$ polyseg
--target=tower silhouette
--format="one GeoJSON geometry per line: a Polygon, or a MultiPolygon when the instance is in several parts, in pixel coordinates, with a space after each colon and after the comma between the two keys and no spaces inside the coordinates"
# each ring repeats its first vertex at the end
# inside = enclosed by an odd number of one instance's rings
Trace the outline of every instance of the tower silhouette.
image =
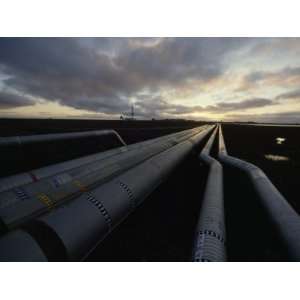
{"type": "Polygon", "coordinates": [[[134,104],[132,104],[131,109],[131,118],[133,121],[134,117],[134,104]]]}

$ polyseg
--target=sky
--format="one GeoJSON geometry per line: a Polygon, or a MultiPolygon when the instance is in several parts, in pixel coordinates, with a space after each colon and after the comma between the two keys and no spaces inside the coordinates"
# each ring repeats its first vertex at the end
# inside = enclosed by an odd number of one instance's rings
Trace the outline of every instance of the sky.
{"type": "Polygon", "coordinates": [[[129,114],[133,104],[136,119],[163,119],[170,118],[223,121],[247,121],[289,123],[300,122],[300,38],[211,38],[0,38],[0,117],[53,118],[77,118],[118,119],[129,114]]]}

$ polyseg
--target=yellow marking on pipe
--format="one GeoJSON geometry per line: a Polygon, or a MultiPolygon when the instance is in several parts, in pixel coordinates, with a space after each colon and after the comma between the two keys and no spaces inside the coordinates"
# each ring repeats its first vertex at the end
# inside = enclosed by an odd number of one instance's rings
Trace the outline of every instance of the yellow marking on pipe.
{"type": "Polygon", "coordinates": [[[54,206],[54,203],[53,202],[46,194],[41,193],[37,195],[37,197],[41,202],[47,206],[50,211],[54,206]]]}
{"type": "Polygon", "coordinates": [[[85,186],[78,180],[74,180],[73,183],[79,188],[81,192],[86,192],[87,190],[86,186],[85,186]]]}

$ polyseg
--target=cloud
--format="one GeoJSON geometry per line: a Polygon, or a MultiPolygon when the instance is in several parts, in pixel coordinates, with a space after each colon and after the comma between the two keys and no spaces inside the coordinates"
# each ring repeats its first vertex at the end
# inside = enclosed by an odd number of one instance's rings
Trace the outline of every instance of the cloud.
{"type": "Polygon", "coordinates": [[[3,91],[0,91],[0,109],[6,109],[20,107],[26,106],[30,106],[35,104],[35,102],[33,99],[26,96],[16,94],[3,91]]]}
{"type": "MultiPolygon", "coordinates": [[[[8,86],[31,95],[54,101],[58,101],[65,105],[73,106],[73,102],[80,101],[80,99],[87,98],[94,98],[97,96],[106,97],[108,102],[112,98],[119,97],[115,91],[121,89],[125,82],[118,82],[120,76],[116,76],[117,72],[110,59],[106,54],[97,54],[93,51],[87,48],[83,48],[78,41],[72,38],[68,39],[37,38],[9,39],[0,39],[0,63],[3,71],[11,77],[3,82],[8,86]]],[[[85,108],[89,109],[91,103],[87,101],[87,104],[85,108]]]]}
{"type": "Polygon", "coordinates": [[[274,100],[263,98],[251,98],[253,99],[248,99],[238,102],[221,102],[215,105],[216,106],[211,106],[211,111],[221,112],[225,112],[239,110],[244,110],[254,108],[263,107],[273,105],[277,103],[273,101],[274,100]]]}
{"type": "Polygon", "coordinates": [[[256,88],[259,84],[261,85],[276,86],[284,86],[282,87],[291,86],[299,86],[300,82],[300,67],[287,67],[276,71],[255,71],[248,74],[242,78],[242,82],[238,90],[239,91],[248,90],[252,88],[256,88]]]}
{"type": "Polygon", "coordinates": [[[220,114],[251,109],[255,108],[268,106],[277,104],[277,102],[270,99],[260,98],[245,99],[245,100],[238,102],[220,102],[215,105],[201,106],[190,106],[179,104],[173,104],[169,103],[163,99],[159,96],[153,97],[145,96],[142,98],[135,102],[135,110],[136,116],[146,118],[154,118],[169,117],[177,115],[182,115],[186,116],[197,113],[203,114],[204,113],[220,114]]]}
{"type": "Polygon", "coordinates": [[[80,109],[109,113],[122,112],[129,103],[129,99],[146,90],[150,93],[171,89],[179,89],[196,83],[202,85],[221,76],[224,72],[225,66],[224,62],[227,55],[241,48],[246,43],[246,39],[230,38],[159,38],[139,39],[109,38],[87,39],[63,38],[0,38],[0,71],[10,78],[3,80],[5,86],[33,97],[39,97],[49,101],[56,101],[62,104],[80,109]]]}
{"type": "Polygon", "coordinates": [[[238,121],[242,120],[246,122],[249,121],[259,122],[274,123],[300,123],[300,111],[292,111],[288,112],[276,113],[252,114],[230,114],[225,117],[226,121],[238,121]]]}
{"type": "MultiPolygon", "coordinates": [[[[217,99],[234,99],[226,87],[241,74],[231,73],[231,63],[237,72],[243,62],[242,58],[251,54],[251,58],[256,59],[257,55],[267,55],[275,47],[276,53],[296,53],[300,48],[300,39],[263,39],[241,38],[0,38],[0,71],[1,85],[6,90],[13,91],[12,95],[0,96],[0,108],[32,105],[41,99],[77,109],[79,114],[95,113],[95,115],[116,116],[129,112],[132,101],[135,101],[135,115],[141,118],[163,118],[199,116],[236,113],[244,111],[283,103],[283,99],[298,99],[297,90],[284,93],[272,99],[255,96],[259,93],[251,93],[250,97],[244,94],[241,101],[223,101],[210,105],[202,105],[200,96],[204,95],[207,104],[210,96],[213,101],[217,99]],[[189,105],[184,99],[193,96],[198,99],[196,105],[189,105]],[[216,81],[220,86],[216,94],[216,81]],[[178,99],[182,99],[180,104],[174,104],[178,99]]],[[[266,84],[270,86],[300,86],[300,68],[295,63],[295,67],[286,67],[273,71],[253,71],[243,78],[243,88],[247,89],[266,84]]]]}
{"type": "Polygon", "coordinates": [[[286,37],[284,38],[256,38],[254,41],[253,45],[254,46],[249,49],[249,54],[254,55],[252,56],[263,55],[275,57],[282,57],[282,54],[290,56],[293,55],[298,56],[300,53],[300,42],[299,38],[290,38],[286,37]]]}
{"type": "Polygon", "coordinates": [[[276,99],[280,100],[285,99],[300,99],[300,89],[298,89],[288,92],[280,94],[277,97],[276,95],[276,99]]]}

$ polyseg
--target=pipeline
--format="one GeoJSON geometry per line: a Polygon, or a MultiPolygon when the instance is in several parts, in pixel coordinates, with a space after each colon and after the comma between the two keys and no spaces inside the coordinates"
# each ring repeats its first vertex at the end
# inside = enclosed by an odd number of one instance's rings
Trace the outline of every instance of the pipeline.
{"type": "MultiPolygon", "coordinates": [[[[56,243],[63,247],[63,260],[82,260],[119,224],[146,199],[148,195],[154,191],[186,157],[212,130],[214,126],[211,126],[193,135],[183,141],[164,151],[148,159],[114,178],[108,182],[91,190],[86,189],[82,184],[82,189],[86,191],[75,199],[58,208],[34,221],[34,225],[56,236],[56,243]]],[[[22,243],[24,235],[29,236],[25,229],[17,229],[6,234],[0,241],[0,260],[9,261],[21,260],[26,261],[49,259],[46,254],[42,257],[35,258],[36,251],[30,252],[31,245],[35,249],[37,244],[40,246],[41,252],[47,253],[48,251],[45,246],[45,242],[46,236],[41,234],[31,234],[32,243],[26,244],[27,249],[23,253],[23,247],[22,243]],[[12,256],[8,249],[12,248],[16,249],[12,256]],[[12,235],[17,235],[19,238],[11,238],[12,235]]],[[[58,260],[61,253],[52,256],[52,260],[58,260]]]]}
{"type": "Polygon", "coordinates": [[[43,179],[35,182],[8,190],[0,194],[0,217],[4,230],[12,229],[27,221],[55,208],[57,206],[78,196],[88,189],[98,186],[104,182],[151,157],[167,149],[196,134],[199,130],[203,130],[207,127],[198,128],[159,139],[154,142],[148,142],[147,146],[139,147],[132,147],[132,151],[120,152],[116,152],[120,154],[96,160],[92,161],[79,167],[43,179]]]}
{"type": "Polygon", "coordinates": [[[199,155],[199,159],[209,166],[209,171],[204,194],[203,201],[196,229],[195,239],[192,260],[196,261],[207,262],[226,261],[226,252],[225,243],[226,235],[224,211],[223,188],[223,172],[222,165],[210,155],[211,149],[217,133],[218,131],[218,126],[216,128],[205,146],[199,155]]]}
{"type": "Polygon", "coordinates": [[[67,133],[47,134],[20,136],[4,137],[0,137],[0,147],[12,147],[17,146],[21,147],[28,144],[42,143],[47,142],[66,141],[64,140],[79,139],[86,138],[103,136],[108,135],[114,135],[119,141],[122,145],[126,145],[126,144],[119,134],[115,130],[109,129],[107,130],[99,130],[89,131],[77,132],[67,133]]]}
{"type": "Polygon", "coordinates": [[[300,219],[298,214],[294,210],[261,169],[252,164],[237,158],[228,155],[226,149],[221,126],[220,125],[219,136],[219,160],[226,165],[236,168],[244,172],[250,180],[257,195],[270,218],[281,239],[287,250],[289,257],[292,261],[300,261],[300,219]]]}
{"type": "Polygon", "coordinates": [[[174,137],[180,138],[190,130],[186,130],[180,132],[138,143],[130,145],[117,148],[103,152],[90,155],[59,163],[22,173],[10,176],[4,178],[0,178],[0,193],[14,188],[20,186],[38,181],[45,178],[59,174],[84,165],[90,163],[102,160],[112,156],[136,149],[140,149],[143,147],[147,147],[155,142],[160,141],[164,139],[168,140],[174,137]]]}

